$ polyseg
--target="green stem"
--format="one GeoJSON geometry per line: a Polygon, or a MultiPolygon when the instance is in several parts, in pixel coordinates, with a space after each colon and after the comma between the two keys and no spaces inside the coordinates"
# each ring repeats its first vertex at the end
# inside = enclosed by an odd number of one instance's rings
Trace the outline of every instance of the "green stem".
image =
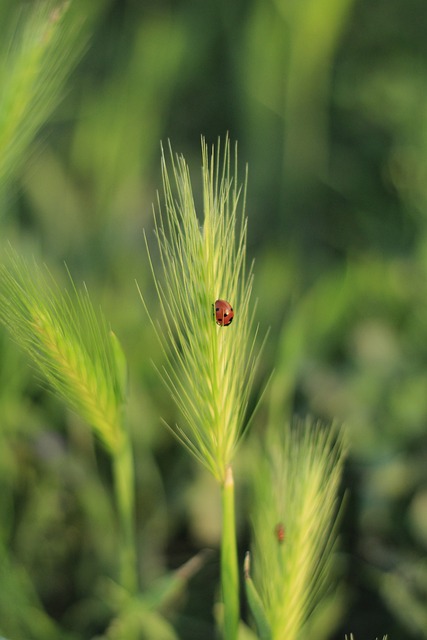
{"type": "Polygon", "coordinates": [[[135,532],[134,528],[135,520],[135,508],[134,465],[132,447],[128,432],[124,429],[122,433],[122,441],[113,458],[113,467],[116,503],[118,512],[120,535],[120,584],[133,594],[138,590],[138,579],[135,532]]]}
{"type": "Polygon", "coordinates": [[[222,529],[221,562],[221,578],[222,594],[224,610],[224,640],[236,640],[238,631],[239,621],[239,583],[235,519],[234,492],[234,481],[231,467],[229,466],[226,471],[225,479],[222,489],[222,516],[223,518],[222,529]]]}

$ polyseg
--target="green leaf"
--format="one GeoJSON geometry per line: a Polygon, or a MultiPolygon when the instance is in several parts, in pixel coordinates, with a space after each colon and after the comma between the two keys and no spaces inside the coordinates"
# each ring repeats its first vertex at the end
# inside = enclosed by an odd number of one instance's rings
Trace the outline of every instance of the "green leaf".
{"type": "Polygon", "coordinates": [[[170,602],[180,597],[187,587],[189,579],[200,570],[206,559],[209,554],[208,550],[199,553],[193,557],[175,571],[169,573],[159,579],[145,591],[140,597],[146,606],[158,610],[165,608],[170,602]]]}
{"type": "Polygon", "coordinates": [[[259,635],[260,640],[271,640],[272,636],[270,627],[263,603],[249,574],[249,552],[248,552],[245,559],[244,577],[246,594],[250,610],[253,616],[259,635]]]}
{"type": "Polygon", "coordinates": [[[147,609],[140,603],[133,601],[131,605],[123,609],[112,621],[106,633],[97,640],[130,640],[179,640],[178,636],[170,623],[162,616],[154,611],[147,609]]]}
{"type": "Polygon", "coordinates": [[[128,394],[128,367],[127,360],[121,345],[116,335],[113,331],[109,331],[109,337],[111,342],[113,355],[115,363],[115,367],[117,374],[116,378],[117,380],[117,400],[122,403],[126,401],[128,394]]]}

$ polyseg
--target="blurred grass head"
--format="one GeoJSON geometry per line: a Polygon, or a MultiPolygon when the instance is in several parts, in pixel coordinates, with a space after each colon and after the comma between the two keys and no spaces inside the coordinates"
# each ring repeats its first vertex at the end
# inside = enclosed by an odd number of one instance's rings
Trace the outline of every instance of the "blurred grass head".
{"type": "Polygon", "coordinates": [[[58,103],[68,77],[82,55],[88,42],[89,29],[102,7],[102,0],[82,4],[82,0],[68,0],[60,2],[52,0],[40,0],[30,3],[5,1],[0,9],[0,83],[2,90],[0,97],[0,186],[7,180],[22,160],[32,140],[58,103]]]}
{"type": "Polygon", "coordinates": [[[163,201],[159,198],[154,214],[156,236],[159,252],[158,262],[146,243],[160,305],[161,321],[155,321],[151,308],[149,312],[165,355],[165,364],[161,373],[182,415],[182,425],[176,426],[174,432],[191,453],[222,483],[244,428],[249,397],[257,359],[254,323],[255,305],[251,302],[252,270],[246,268],[246,244],[247,222],[244,214],[246,181],[239,183],[237,163],[237,147],[232,154],[228,138],[222,150],[219,143],[209,151],[208,145],[202,139],[202,155],[203,213],[198,213],[192,189],[189,169],[183,157],[174,155],[170,147],[168,155],[162,153],[163,201]],[[233,310],[233,322],[219,318],[213,304],[219,300],[226,301],[233,310]]]}
{"type": "Polygon", "coordinates": [[[122,424],[122,408],[126,395],[126,364],[124,355],[116,337],[109,329],[102,314],[95,312],[87,290],[78,292],[70,278],[71,292],[61,291],[47,269],[42,269],[35,261],[27,262],[10,249],[0,267],[0,320],[8,329],[18,345],[25,349],[52,387],[65,401],[68,405],[88,422],[110,452],[116,451],[121,444],[122,424]]]}
{"type": "MultiPolygon", "coordinates": [[[[336,537],[336,519],[339,507],[339,489],[342,471],[344,449],[341,434],[335,427],[322,427],[308,422],[269,431],[266,447],[256,447],[256,474],[252,480],[254,496],[252,515],[254,540],[252,557],[253,561],[253,583],[247,572],[249,582],[248,599],[256,605],[254,613],[260,627],[267,627],[270,639],[278,640],[291,640],[304,637],[304,629],[308,637],[312,637],[306,626],[315,610],[320,610],[325,601],[326,587],[330,588],[336,537]]],[[[336,624],[336,610],[332,626],[336,624]]]]}

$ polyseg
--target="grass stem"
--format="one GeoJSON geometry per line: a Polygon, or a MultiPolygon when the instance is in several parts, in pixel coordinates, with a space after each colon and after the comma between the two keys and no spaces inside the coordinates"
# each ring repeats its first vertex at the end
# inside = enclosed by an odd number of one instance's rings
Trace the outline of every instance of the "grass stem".
{"type": "Polygon", "coordinates": [[[223,519],[222,528],[221,561],[221,578],[222,594],[224,609],[224,640],[236,640],[238,631],[239,619],[239,581],[236,536],[235,519],[234,490],[234,483],[231,465],[228,466],[226,472],[224,483],[222,487],[222,515],[223,519]]]}
{"type": "Polygon", "coordinates": [[[120,567],[120,584],[131,593],[136,593],[138,589],[138,578],[134,519],[135,509],[134,466],[131,442],[127,431],[123,430],[122,440],[113,456],[114,485],[120,532],[120,567]]]}

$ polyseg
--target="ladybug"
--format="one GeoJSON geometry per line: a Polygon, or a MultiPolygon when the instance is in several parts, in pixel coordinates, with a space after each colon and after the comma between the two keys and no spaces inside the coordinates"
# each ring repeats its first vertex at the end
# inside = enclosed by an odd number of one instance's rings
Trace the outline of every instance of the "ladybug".
{"type": "Polygon", "coordinates": [[[230,325],[233,319],[234,315],[233,309],[229,302],[225,301],[227,300],[217,299],[214,305],[214,314],[216,323],[221,326],[226,326],[230,325]]]}
{"type": "Polygon", "coordinates": [[[275,529],[275,533],[278,543],[282,545],[285,539],[285,529],[284,524],[280,522],[276,525],[275,529]]]}

